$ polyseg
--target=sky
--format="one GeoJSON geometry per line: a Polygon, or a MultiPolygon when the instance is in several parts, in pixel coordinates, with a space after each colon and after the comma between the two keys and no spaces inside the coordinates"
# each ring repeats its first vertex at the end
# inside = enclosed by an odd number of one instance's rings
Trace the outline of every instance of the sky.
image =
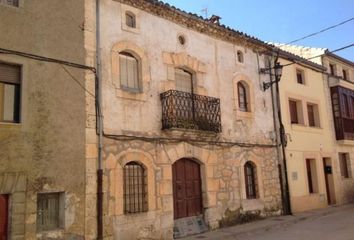
{"type": "MultiPolygon", "coordinates": [[[[188,12],[192,12],[205,17],[205,13],[201,10],[207,8],[209,17],[214,14],[222,17],[221,23],[260,39],[267,42],[271,42],[282,43],[289,42],[334,25],[354,17],[354,0],[251,0],[165,0],[163,1],[188,12]]],[[[331,51],[354,43],[354,20],[345,24],[305,40],[293,43],[297,45],[312,47],[327,48],[331,51]]],[[[354,47],[349,48],[335,53],[354,62],[354,47]]]]}

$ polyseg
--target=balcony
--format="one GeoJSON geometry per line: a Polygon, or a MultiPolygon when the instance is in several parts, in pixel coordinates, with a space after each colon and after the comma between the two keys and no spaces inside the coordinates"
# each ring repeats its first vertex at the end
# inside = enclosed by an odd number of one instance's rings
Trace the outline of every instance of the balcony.
{"type": "Polygon", "coordinates": [[[221,132],[220,99],[211,97],[173,90],[168,91],[160,94],[160,98],[162,103],[162,129],[192,129],[196,130],[214,132],[218,133],[221,132]]]}
{"type": "Polygon", "coordinates": [[[331,87],[331,95],[333,110],[334,121],[336,134],[336,140],[354,140],[354,91],[349,89],[338,86],[339,87],[331,87]]]}

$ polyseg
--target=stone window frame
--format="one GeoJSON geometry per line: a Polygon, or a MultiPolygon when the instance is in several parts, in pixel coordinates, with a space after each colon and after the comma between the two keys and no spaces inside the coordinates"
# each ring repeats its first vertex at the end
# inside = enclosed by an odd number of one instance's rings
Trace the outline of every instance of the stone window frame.
{"type": "Polygon", "coordinates": [[[234,103],[234,110],[236,113],[236,117],[239,118],[254,118],[255,106],[255,102],[254,87],[252,82],[249,77],[243,74],[238,74],[238,75],[234,77],[233,82],[234,103]],[[248,105],[247,110],[248,111],[245,111],[239,108],[239,100],[238,87],[238,83],[242,83],[242,84],[246,89],[246,96],[248,105]]]}
{"type": "Polygon", "coordinates": [[[234,52],[235,62],[237,66],[241,67],[245,67],[245,63],[247,50],[246,48],[243,48],[239,46],[234,45],[234,52]],[[239,56],[240,52],[242,56],[242,60],[244,61],[239,61],[239,56]]]}
{"type": "Polygon", "coordinates": [[[263,179],[262,164],[263,162],[258,157],[253,154],[252,154],[245,159],[242,159],[239,166],[240,170],[239,169],[240,175],[239,177],[240,181],[240,192],[241,192],[240,196],[241,200],[245,201],[249,201],[260,200],[264,199],[263,179]],[[245,176],[244,167],[247,162],[252,162],[255,166],[257,170],[256,178],[258,187],[257,198],[253,199],[248,199],[247,196],[246,189],[245,176]]]}
{"type": "Polygon", "coordinates": [[[142,101],[147,101],[147,94],[150,83],[150,74],[148,62],[148,58],[144,50],[135,44],[131,42],[126,41],[122,41],[113,45],[111,52],[111,80],[116,90],[116,96],[122,98],[133,100],[142,101]],[[131,54],[136,57],[139,62],[140,68],[140,86],[141,88],[139,92],[129,91],[121,87],[119,70],[119,58],[120,52],[127,52],[131,54]]]}
{"type": "Polygon", "coordinates": [[[193,74],[194,89],[194,93],[202,95],[208,95],[207,89],[204,87],[205,75],[207,71],[206,64],[191,56],[186,53],[179,53],[163,52],[163,62],[167,68],[167,79],[164,81],[162,81],[162,87],[161,91],[164,92],[170,90],[176,90],[175,71],[176,68],[184,69],[189,72],[193,74]]]}
{"type": "Polygon", "coordinates": [[[106,169],[109,174],[108,185],[108,189],[107,189],[109,197],[108,203],[109,207],[109,216],[123,216],[128,218],[132,217],[145,215],[152,211],[154,211],[157,209],[156,196],[155,168],[153,158],[146,153],[138,150],[128,150],[130,151],[125,151],[117,155],[110,154],[106,161],[106,169]],[[146,212],[141,212],[133,214],[124,214],[124,199],[123,178],[124,166],[130,162],[137,162],[145,167],[147,183],[147,192],[148,194],[147,199],[148,207],[146,212]]]}
{"type": "MultiPolygon", "coordinates": [[[[147,195],[148,197],[147,184],[147,173],[146,166],[140,162],[138,161],[130,161],[123,166],[123,183],[124,205],[124,214],[128,215],[129,214],[137,214],[145,212],[149,211],[148,210],[148,202],[147,195]],[[134,193],[131,193],[130,188],[128,191],[127,188],[126,181],[127,183],[126,175],[128,171],[129,173],[129,167],[127,166],[136,166],[141,169],[142,173],[142,176],[138,176],[141,182],[140,183],[138,179],[138,184],[137,184],[141,190],[136,192],[135,190],[131,191],[134,193]],[[127,206],[126,204],[127,198],[127,194],[129,199],[131,195],[132,195],[134,199],[134,207],[133,205],[134,211],[131,206],[127,206]],[[136,210],[135,206],[135,199],[137,195],[139,200],[141,196],[141,204],[138,203],[138,206],[136,210]]],[[[128,176],[129,178],[132,176],[128,176]]],[[[135,180],[133,180],[134,184],[135,180]]],[[[134,174],[133,177],[134,179],[134,174]]],[[[130,184],[130,179],[129,182],[130,184]]]]}
{"type": "Polygon", "coordinates": [[[140,24],[140,12],[138,9],[131,7],[127,5],[121,5],[121,26],[122,30],[137,34],[141,33],[140,32],[141,25],[140,24]],[[135,16],[135,27],[131,27],[127,25],[126,19],[126,15],[127,13],[135,16]]]}

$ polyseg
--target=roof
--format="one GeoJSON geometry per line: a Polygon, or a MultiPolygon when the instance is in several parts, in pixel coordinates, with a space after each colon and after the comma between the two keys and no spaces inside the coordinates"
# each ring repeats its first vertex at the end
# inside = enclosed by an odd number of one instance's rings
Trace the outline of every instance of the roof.
{"type": "Polygon", "coordinates": [[[333,53],[332,53],[328,50],[326,50],[325,54],[326,56],[334,58],[351,66],[352,67],[354,67],[354,62],[353,62],[349,60],[339,56],[333,53]]]}
{"type": "Polygon", "coordinates": [[[321,70],[325,70],[325,68],[319,65],[297,55],[287,52],[276,47],[275,45],[267,43],[255,37],[229,27],[218,22],[211,22],[210,19],[204,18],[194,13],[190,13],[158,0],[114,0],[116,1],[142,10],[159,17],[169,20],[185,27],[210,36],[236,44],[243,44],[247,46],[252,46],[263,51],[265,50],[269,52],[278,52],[281,56],[290,60],[299,62],[321,70]]]}
{"type": "Polygon", "coordinates": [[[156,0],[114,0],[126,4],[145,11],[156,16],[158,16],[174,22],[178,24],[194,30],[198,32],[212,36],[229,42],[236,43],[243,43],[247,45],[252,45],[255,47],[259,47],[269,49],[274,48],[263,41],[255,37],[249,35],[240,31],[233,29],[227,26],[217,22],[213,23],[208,20],[210,19],[204,18],[194,13],[189,13],[164,2],[156,0]]]}

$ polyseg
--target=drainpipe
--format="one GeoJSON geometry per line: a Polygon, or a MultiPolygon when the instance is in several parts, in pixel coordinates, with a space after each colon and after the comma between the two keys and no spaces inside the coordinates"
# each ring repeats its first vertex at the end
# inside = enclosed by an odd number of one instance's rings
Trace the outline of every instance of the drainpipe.
{"type": "MultiPolygon", "coordinates": [[[[271,93],[271,97],[273,116],[273,124],[275,133],[275,137],[277,148],[276,148],[278,160],[278,165],[277,163],[279,175],[280,188],[282,201],[283,203],[283,207],[285,204],[285,200],[284,202],[285,196],[285,194],[283,186],[284,182],[283,179],[281,159],[281,154],[279,148],[279,133],[277,125],[277,119],[276,121],[277,115],[276,111],[277,111],[274,100],[274,90],[272,86],[270,89],[271,93]]],[[[271,71],[269,71],[269,77],[271,83],[273,80],[271,71]]]]}
{"type": "MultiPolygon", "coordinates": [[[[279,129],[279,133],[282,151],[283,161],[283,170],[284,174],[285,188],[283,194],[283,207],[284,215],[292,215],[290,202],[289,185],[288,181],[287,164],[285,148],[286,146],[285,139],[285,131],[284,126],[282,121],[282,117],[280,101],[279,86],[279,80],[281,79],[275,79],[276,89],[275,94],[276,92],[276,105],[278,112],[279,129]]],[[[278,57],[276,57],[275,60],[275,64],[277,63],[278,57]]]]}
{"type": "Polygon", "coordinates": [[[103,240],[103,188],[102,190],[103,182],[102,154],[103,136],[103,126],[102,103],[102,83],[100,73],[101,75],[101,70],[100,47],[100,1],[96,0],[96,66],[96,81],[97,87],[96,104],[98,119],[97,117],[98,125],[97,123],[98,131],[98,159],[97,182],[97,240],[103,240]]]}

